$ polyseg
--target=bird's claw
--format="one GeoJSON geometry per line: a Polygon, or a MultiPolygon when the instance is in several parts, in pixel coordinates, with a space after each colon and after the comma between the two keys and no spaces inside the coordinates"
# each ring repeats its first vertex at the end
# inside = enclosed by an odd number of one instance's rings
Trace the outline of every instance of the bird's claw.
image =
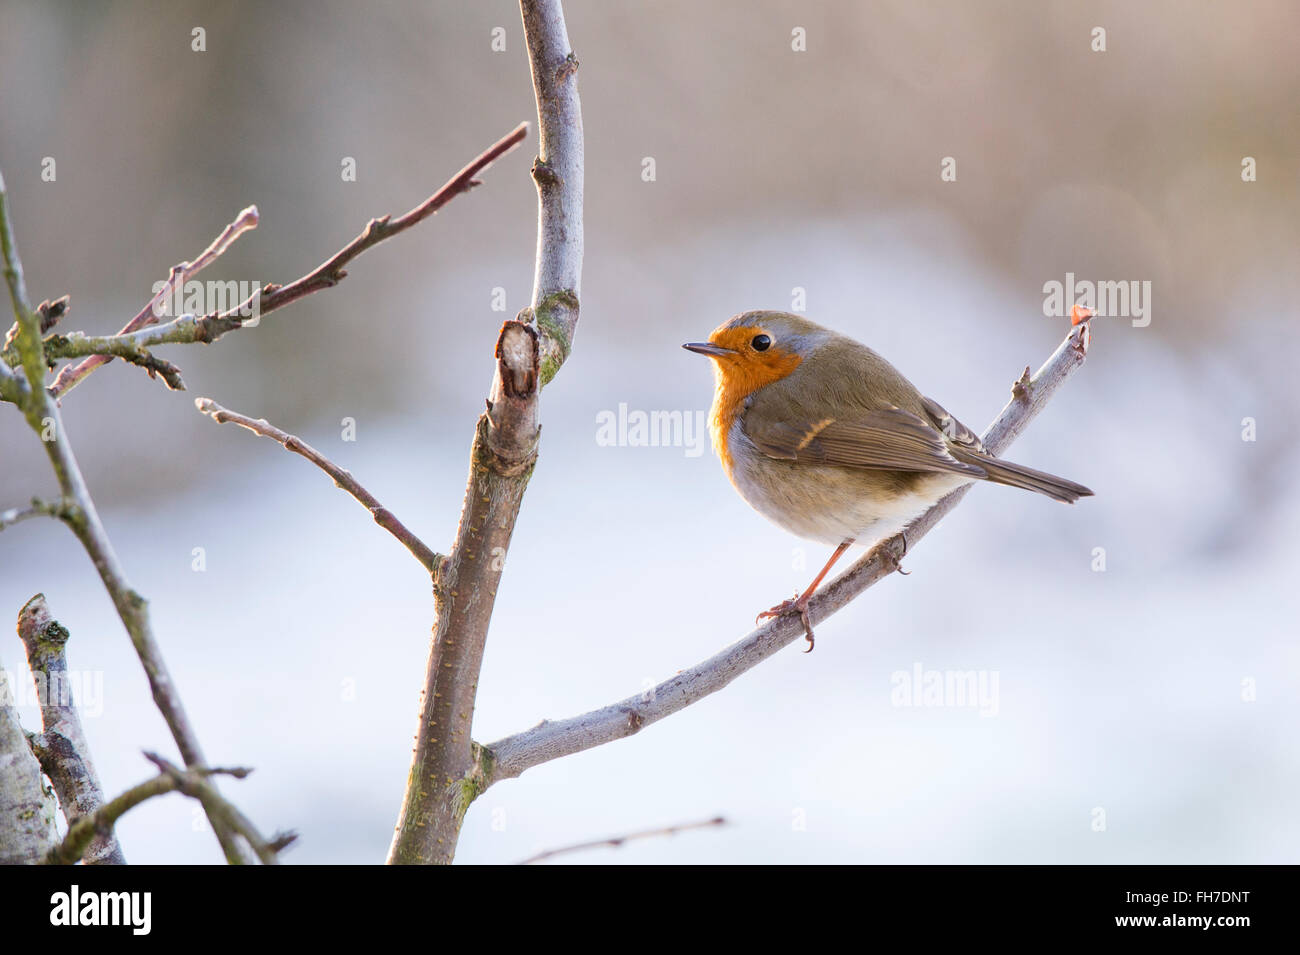
{"type": "Polygon", "coordinates": [[[798,596],[797,592],[795,597],[790,599],[785,600],[766,611],[761,612],[756,615],[755,622],[757,626],[763,619],[772,618],[783,615],[796,606],[798,602],[798,596]]]}
{"type": "Polygon", "coordinates": [[[786,615],[793,611],[797,613],[805,631],[805,636],[808,646],[805,652],[811,652],[815,643],[814,635],[810,619],[808,615],[806,601],[797,598],[786,600],[766,611],[759,613],[756,617],[756,624],[765,619],[778,617],[786,615]]]}
{"type": "Polygon", "coordinates": [[[900,554],[895,557],[890,550],[890,561],[894,566],[894,570],[898,573],[905,576],[910,575],[912,572],[903,570],[901,564],[901,560],[907,555],[909,548],[909,544],[905,529],[899,533],[902,541],[902,550],[900,554]]]}

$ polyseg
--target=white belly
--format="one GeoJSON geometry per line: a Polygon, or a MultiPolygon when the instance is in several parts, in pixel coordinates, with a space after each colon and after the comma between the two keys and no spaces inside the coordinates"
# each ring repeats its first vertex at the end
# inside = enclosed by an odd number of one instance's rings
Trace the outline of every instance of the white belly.
{"type": "Polygon", "coordinates": [[[871,494],[864,485],[864,473],[850,468],[813,466],[768,458],[749,441],[737,421],[730,431],[728,444],[732,459],[731,478],[740,495],[755,509],[782,528],[800,537],[836,546],[849,538],[867,547],[896,534],[946,494],[970,480],[959,475],[935,472],[909,493],[871,494]]]}

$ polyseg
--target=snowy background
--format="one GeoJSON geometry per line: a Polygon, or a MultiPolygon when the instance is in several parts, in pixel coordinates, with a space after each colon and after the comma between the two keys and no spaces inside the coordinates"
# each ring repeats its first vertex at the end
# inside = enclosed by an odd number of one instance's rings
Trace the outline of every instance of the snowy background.
{"type": "MultiPolygon", "coordinates": [[[[1025,365],[1039,366],[1067,330],[1042,314],[1043,283],[1066,277],[1153,282],[1151,325],[1099,321],[1090,360],[1006,456],[1087,484],[1098,494],[1072,508],[1003,487],[978,487],[894,576],[820,626],[814,654],[788,648],[720,693],[630,739],[540,767],[488,791],[467,814],[458,861],[503,864],[553,846],[722,814],[730,827],[566,857],[573,862],[1295,862],[1300,838],[1289,795],[1300,786],[1297,556],[1295,338],[1300,150],[1292,44],[1300,14],[1285,2],[1196,11],[1180,4],[889,4],[671,3],[636,6],[568,2],[587,136],[587,255],[577,349],[543,399],[543,447],[510,553],[482,673],[474,736],[483,742],[629,696],[743,636],[757,613],[804,585],[827,555],[768,524],[735,496],[711,452],[597,444],[597,416],[618,409],[703,411],[712,394],[708,363],[678,348],[746,307],[790,308],[793,288],[806,289],[808,316],[869,343],[968,425],[983,430],[1025,365]],[[997,709],[894,706],[891,674],[923,670],[997,672],[997,709]],[[1241,182],[1241,157],[1257,158],[1259,181],[1241,182]],[[957,182],[940,182],[941,157],[957,158],[957,182]],[[1089,50],[1096,25],[1107,27],[1108,52],[1089,50]],[[807,29],[807,52],[789,49],[794,26],[807,29]]],[[[258,767],[252,778],[223,787],[262,826],[302,833],[286,861],[377,863],[385,857],[406,776],[434,608],[418,565],[320,472],[261,438],[196,414],[199,394],[294,432],[348,468],[437,550],[449,546],[460,507],[472,427],[490,380],[498,286],[513,316],[531,289],[535,207],[530,140],[434,219],[354,262],[348,281],[207,348],[171,348],[190,389],[177,395],[119,363],[98,373],[64,401],[64,416],[106,524],[134,585],[151,600],[156,631],[211,761],[258,767]],[[357,441],[342,441],[343,418],[357,419],[357,441]]],[[[0,154],[33,297],[73,296],[68,329],[116,331],[173,263],[195,255],[245,204],[259,204],[263,223],[203,277],[286,281],[316,266],[378,213],[405,211],[534,109],[514,4],[105,4],[3,2],[0,38],[0,154]],[[358,158],[359,182],[340,182],[341,157],[358,158]],[[206,26],[208,52],[189,50],[193,26],[206,26]],[[57,158],[57,183],[39,180],[43,156],[57,158]],[[506,52],[491,51],[494,26],[505,27],[506,52]]],[[[86,725],[106,788],[117,792],[151,773],[139,750],[174,751],[122,628],[86,557],[58,524],[31,521],[0,534],[0,613],[13,614],[37,590],[72,633],[71,666],[103,675],[103,712],[86,725]]],[[[220,862],[219,851],[191,802],[171,796],[127,817],[120,835],[133,862],[220,862]]],[[[54,490],[43,453],[11,407],[0,414],[0,508],[54,490]]],[[[0,662],[22,678],[22,645],[6,627],[0,662]]]]}

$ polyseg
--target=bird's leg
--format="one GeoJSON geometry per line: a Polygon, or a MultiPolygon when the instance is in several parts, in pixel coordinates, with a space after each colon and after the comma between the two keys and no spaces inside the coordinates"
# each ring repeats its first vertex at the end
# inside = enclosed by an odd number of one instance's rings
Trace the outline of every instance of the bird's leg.
{"type": "Polygon", "coordinates": [[[811,651],[814,645],[814,636],[807,610],[808,601],[834,565],[849,547],[854,543],[854,539],[847,539],[840,544],[822,569],[805,591],[793,600],[787,600],[757,615],[756,623],[762,619],[780,616],[793,611],[797,612],[805,629],[805,637],[808,643],[807,653],[811,651]]]}

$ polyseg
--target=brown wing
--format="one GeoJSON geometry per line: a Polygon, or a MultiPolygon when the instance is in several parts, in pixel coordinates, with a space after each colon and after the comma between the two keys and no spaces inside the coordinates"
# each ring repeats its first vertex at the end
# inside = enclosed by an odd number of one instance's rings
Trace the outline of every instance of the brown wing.
{"type": "Polygon", "coordinates": [[[986,453],[979,437],[932,399],[922,396],[923,407],[934,427],[952,444],[961,449],[978,453],[986,453]]]}
{"type": "Polygon", "coordinates": [[[742,426],[745,433],[761,451],[771,457],[805,463],[871,469],[962,473],[977,478],[986,476],[984,469],[976,464],[959,461],[949,450],[943,435],[916,415],[895,407],[857,413],[852,420],[825,419],[820,421],[780,421],[760,424],[746,418],[742,426]]]}
{"type": "Polygon", "coordinates": [[[932,422],[946,438],[952,453],[963,462],[982,468],[986,473],[987,479],[993,482],[1035,491],[1063,502],[1073,503],[1081,497],[1093,495],[1090,489],[1073,481],[997,458],[988,454],[978,437],[933,400],[922,397],[923,407],[932,422]]]}

